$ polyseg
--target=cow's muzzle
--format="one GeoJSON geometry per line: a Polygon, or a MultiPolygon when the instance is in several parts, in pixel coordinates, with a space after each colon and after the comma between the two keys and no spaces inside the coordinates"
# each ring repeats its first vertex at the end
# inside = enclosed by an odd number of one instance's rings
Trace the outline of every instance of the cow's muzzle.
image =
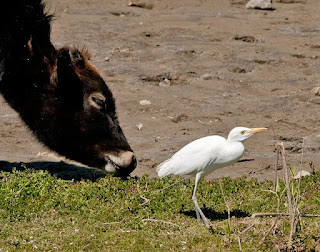
{"type": "Polygon", "coordinates": [[[133,152],[131,151],[123,151],[116,154],[109,154],[105,155],[106,164],[105,166],[105,170],[107,173],[111,173],[115,175],[116,176],[122,177],[126,177],[134,170],[137,165],[137,161],[135,156],[133,152]]]}

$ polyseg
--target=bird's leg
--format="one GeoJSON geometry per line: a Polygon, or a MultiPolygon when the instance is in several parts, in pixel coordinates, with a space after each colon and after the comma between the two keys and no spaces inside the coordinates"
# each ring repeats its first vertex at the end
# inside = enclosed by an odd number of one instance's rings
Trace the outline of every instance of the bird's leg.
{"type": "Polygon", "coordinates": [[[195,197],[192,197],[192,199],[195,205],[196,209],[197,218],[200,222],[200,217],[198,217],[199,214],[202,218],[204,222],[204,225],[207,227],[209,227],[209,223],[207,219],[203,213],[195,197]]]}
{"type": "MultiPolygon", "coordinates": [[[[200,223],[201,220],[199,212],[196,206],[195,210],[197,219],[200,223]]],[[[194,197],[192,197],[192,198],[194,202],[194,197]]],[[[195,198],[195,200],[196,200],[196,199],[195,198]]]]}
{"type": "Polygon", "coordinates": [[[197,217],[197,220],[200,221],[200,216],[201,216],[204,222],[204,225],[207,227],[209,227],[209,223],[207,219],[200,208],[196,198],[196,193],[197,185],[201,177],[202,176],[198,174],[196,175],[195,186],[193,192],[192,199],[195,205],[195,209],[197,217]]]}
{"type": "MultiPolygon", "coordinates": [[[[197,186],[196,183],[193,191],[192,199],[194,203],[195,204],[196,204],[195,201],[197,202],[196,197],[196,190],[197,186]]],[[[198,221],[200,222],[201,220],[199,212],[197,207],[195,207],[196,216],[198,221]]]]}

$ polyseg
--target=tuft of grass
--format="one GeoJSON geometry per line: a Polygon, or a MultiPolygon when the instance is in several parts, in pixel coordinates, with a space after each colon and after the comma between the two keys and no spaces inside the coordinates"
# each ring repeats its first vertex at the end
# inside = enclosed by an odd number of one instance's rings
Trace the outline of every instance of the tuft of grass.
{"type": "MultiPolygon", "coordinates": [[[[218,182],[200,181],[198,189],[198,198],[200,206],[213,225],[212,231],[196,221],[193,201],[191,199],[193,182],[176,177],[160,179],[145,177],[125,180],[109,176],[93,182],[88,180],[76,181],[59,179],[44,171],[25,170],[19,171],[15,169],[11,172],[0,172],[0,251],[28,251],[34,249],[45,251],[108,251],[112,250],[129,251],[171,250],[238,251],[240,238],[242,251],[251,251],[255,250],[272,251],[284,249],[290,233],[290,222],[282,217],[275,223],[271,217],[256,219],[249,217],[256,212],[287,212],[287,206],[282,202],[278,205],[279,195],[269,192],[273,189],[273,183],[269,181],[259,183],[255,180],[248,180],[244,177],[235,179],[222,178],[223,196],[218,182]],[[228,222],[228,210],[224,200],[228,201],[231,218],[228,222]],[[268,232],[272,226],[272,232],[268,232]]],[[[320,214],[320,171],[302,179],[300,191],[301,213],[320,214]]],[[[320,247],[320,220],[316,218],[302,218],[302,229],[297,232],[294,238],[293,248],[311,250],[320,247]]],[[[280,181],[279,188],[284,188],[280,181]]]]}

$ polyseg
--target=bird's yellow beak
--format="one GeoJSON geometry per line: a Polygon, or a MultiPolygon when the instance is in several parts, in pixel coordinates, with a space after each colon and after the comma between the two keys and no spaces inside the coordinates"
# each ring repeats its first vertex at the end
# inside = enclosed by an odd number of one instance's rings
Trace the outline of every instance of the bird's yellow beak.
{"type": "Polygon", "coordinates": [[[247,134],[253,134],[254,133],[267,131],[267,128],[252,128],[248,130],[244,133],[247,134]]]}

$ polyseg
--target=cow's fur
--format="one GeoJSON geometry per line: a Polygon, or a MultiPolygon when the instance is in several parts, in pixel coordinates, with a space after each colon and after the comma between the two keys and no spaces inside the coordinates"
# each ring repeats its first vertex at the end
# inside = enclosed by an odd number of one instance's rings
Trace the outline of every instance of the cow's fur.
{"type": "Polygon", "coordinates": [[[130,147],[118,123],[113,95],[93,65],[89,63],[89,57],[87,51],[74,48],[64,47],[57,50],[50,41],[50,24],[52,17],[44,12],[44,5],[41,0],[13,0],[0,3],[0,92],[11,107],[17,111],[23,120],[40,141],[53,150],[62,155],[90,166],[99,167],[117,175],[124,176],[128,175],[136,166],[136,160],[130,147]]]}

